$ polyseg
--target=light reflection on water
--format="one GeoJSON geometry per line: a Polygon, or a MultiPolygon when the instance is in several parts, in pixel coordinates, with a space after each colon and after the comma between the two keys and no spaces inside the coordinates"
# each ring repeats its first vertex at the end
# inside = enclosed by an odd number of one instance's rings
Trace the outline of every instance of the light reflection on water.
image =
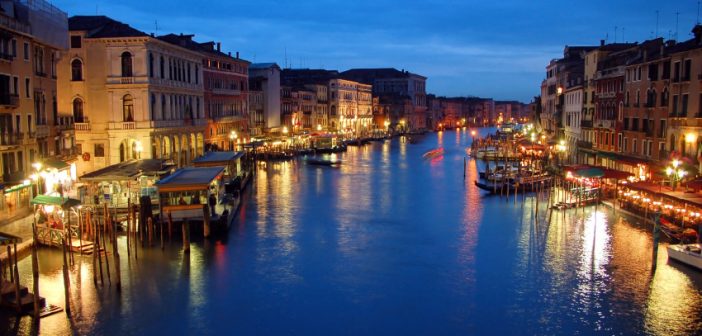
{"type": "MultiPolygon", "coordinates": [[[[261,163],[246,203],[226,240],[193,243],[190,254],[183,254],[177,240],[161,251],[157,246],[140,252],[138,260],[128,259],[122,251],[123,289],[120,295],[111,287],[93,286],[91,258],[77,257],[78,264],[71,269],[72,326],[62,313],[42,319],[41,331],[48,334],[67,334],[72,329],[81,334],[413,334],[693,334],[702,329],[702,273],[668,262],[662,245],[656,273],[650,272],[651,245],[650,227],[616,216],[605,206],[551,213],[546,209],[547,193],[541,196],[537,217],[535,196],[518,199],[485,195],[473,185],[483,165],[468,159],[464,176],[464,149],[471,143],[470,129],[425,135],[416,145],[396,139],[348,149],[339,168],[307,166],[302,160],[276,163],[261,163]],[[439,146],[445,148],[444,156],[425,161],[421,154],[439,146]]],[[[60,252],[52,250],[41,250],[42,293],[51,304],[64,305],[60,252]]],[[[4,315],[0,322],[9,321],[11,333],[25,334],[32,320],[23,317],[17,326],[4,315]]],[[[21,262],[22,281],[31,285],[31,266],[28,258],[21,262]]]]}

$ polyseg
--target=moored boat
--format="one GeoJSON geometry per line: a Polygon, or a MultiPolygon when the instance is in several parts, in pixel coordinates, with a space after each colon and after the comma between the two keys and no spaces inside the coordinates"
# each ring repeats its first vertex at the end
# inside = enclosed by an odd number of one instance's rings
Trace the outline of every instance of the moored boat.
{"type": "Polygon", "coordinates": [[[328,159],[322,158],[310,157],[305,160],[306,163],[312,165],[316,165],[329,166],[338,165],[342,163],[342,161],[338,159],[328,159]]]}
{"type": "Polygon", "coordinates": [[[702,246],[699,244],[679,244],[677,245],[669,245],[667,248],[669,258],[685,264],[696,268],[702,271],[702,246]]]}

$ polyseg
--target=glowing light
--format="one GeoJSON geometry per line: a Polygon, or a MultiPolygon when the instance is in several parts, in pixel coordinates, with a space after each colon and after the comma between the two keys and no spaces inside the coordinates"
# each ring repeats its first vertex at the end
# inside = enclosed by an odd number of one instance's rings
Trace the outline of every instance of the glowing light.
{"type": "Polygon", "coordinates": [[[694,143],[697,139],[697,135],[693,133],[689,133],[685,135],[685,141],[688,143],[694,143]]]}

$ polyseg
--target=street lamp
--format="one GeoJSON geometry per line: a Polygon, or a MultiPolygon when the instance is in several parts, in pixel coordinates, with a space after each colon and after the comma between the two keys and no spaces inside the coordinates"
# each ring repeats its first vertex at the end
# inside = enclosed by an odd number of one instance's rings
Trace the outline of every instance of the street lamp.
{"type": "Polygon", "coordinates": [[[143,146],[141,142],[142,141],[136,141],[135,144],[135,150],[137,153],[137,159],[140,159],[141,157],[141,153],[143,150],[143,146]]]}
{"type": "Polygon", "coordinates": [[[230,133],[229,137],[230,139],[230,150],[233,150],[234,148],[234,140],[237,139],[238,136],[236,132],[232,130],[230,133]]]}
{"type": "Polygon", "coordinates": [[[321,124],[318,124],[317,127],[317,131],[322,131],[322,127],[321,124]]]}
{"type": "Polygon", "coordinates": [[[677,182],[683,179],[687,175],[687,171],[686,171],[680,166],[681,162],[675,158],[671,163],[671,166],[666,167],[666,175],[670,178],[672,186],[671,186],[674,192],[676,187],[677,182]]]}

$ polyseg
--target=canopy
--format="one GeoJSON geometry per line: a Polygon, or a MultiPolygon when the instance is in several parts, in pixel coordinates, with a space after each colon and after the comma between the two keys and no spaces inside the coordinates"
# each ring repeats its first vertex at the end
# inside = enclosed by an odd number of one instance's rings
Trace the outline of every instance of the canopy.
{"type": "Polygon", "coordinates": [[[591,167],[589,168],[585,168],[574,171],[574,175],[587,178],[597,178],[602,177],[605,175],[604,171],[600,168],[595,167],[591,167]]]}
{"type": "Polygon", "coordinates": [[[156,185],[160,192],[186,191],[205,190],[209,189],[209,184],[220,176],[223,172],[225,168],[221,166],[216,166],[214,167],[195,167],[181,168],[169,176],[157,182],[156,185]]]}
{"type": "Polygon", "coordinates": [[[54,196],[44,195],[40,195],[31,200],[31,204],[36,205],[51,205],[60,206],[63,208],[68,208],[80,205],[81,203],[79,200],[70,198],[65,198],[54,196]]]}
{"type": "Polygon", "coordinates": [[[20,242],[22,239],[19,237],[12,235],[4,233],[0,233],[0,246],[7,245],[9,245],[20,242]]]}

